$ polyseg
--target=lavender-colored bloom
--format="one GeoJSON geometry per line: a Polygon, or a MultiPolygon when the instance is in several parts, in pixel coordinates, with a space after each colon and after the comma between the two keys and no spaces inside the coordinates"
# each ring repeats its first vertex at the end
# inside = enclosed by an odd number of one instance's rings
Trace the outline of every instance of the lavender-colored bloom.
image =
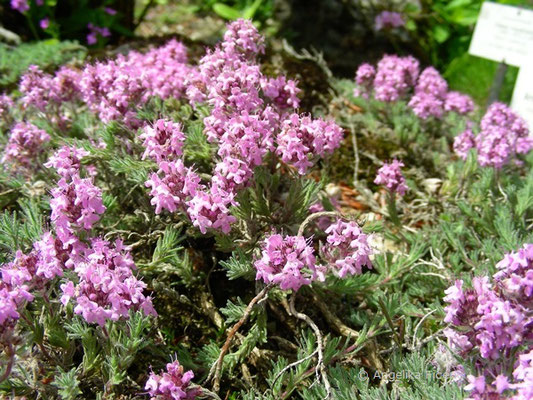
{"type": "Polygon", "coordinates": [[[371,64],[365,63],[360,65],[356,72],[356,76],[355,79],[357,86],[354,90],[354,96],[359,97],[368,98],[371,91],[376,73],[375,69],[371,64]]]}
{"type": "Polygon", "coordinates": [[[471,148],[474,148],[475,144],[475,137],[471,129],[468,128],[460,134],[454,138],[453,148],[455,153],[465,161],[471,148]]]}
{"type": "Polygon", "coordinates": [[[116,15],[117,13],[118,12],[114,9],[109,7],[104,7],[104,10],[107,14],[112,15],[116,15]]]}
{"type": "Polygon", "coordinates": [[[444,104],[447,94],[447,84],[437,70],[432,67],[427,67],[419,76],[414,95],[409,102],[409,106],[417,116],[423,119],[427,119],[429,117],[441,118],[444,111],[444,104]]]}
{"type": "Polygon", "coordinates": [[[299,99],[297,95],[301,90],[296,86],[297,82],[293,80],[287,80],[285,76],[280,76],[276,78],[264,78],[259,81],[264,95],[270,99],[274,104],[277,107],[281,110],[290,109],[290,108],[295,109],[299,107],[299,99]]]}
{"type": "Polygon", "coordinates": [[[405,166],[402,162],[395,159],[390,163],[385,163],[379,170],[374,182],[376,184],[385,186],[391,193],[397,193],[403,196],[408,188],[405,182],[405,179],[401,171],[401,167],[405,166]]]}
{"type": "Polygon", "coordinates": [[[39,25],[43,30],[47,29],[49,26],[50,22],[48,18],[45,18],[40,20],[39,25]]]}
{"type": "Polygon", "coordinates": [[[90,230],[96,222],[100,219],[100,215],[105,211],[105,207],[102,202],[102,194],[100,189],[94,186],[90,178],[83,179],[74,174],[68,182],[65,178],[60,179],[56,188],[51,191],[52,197],[50,203],[52,211],[51,214],[51,219],[55,226],[55,230],[58,238],[63,244],[65,249],[78,243],[77,233],[83,231],[90,230]]]}
{"type": "Polygon", "coordinates": [[[372,268],[372,264],[369,257],[373,252],[368,242],[368,235],[364,234],[355,221],[346,222],[339,220],[330,226],[325,231],[328,235],[326,241],[327,242],[321,249],[321,254],[331,268],[339,277],[344,278],[347,274],[352,275],[358,275],[362,273],[362,266],[372,268]]]}
{"type": "Polygon", "coordinates": [[[523,305],[527,305],[533,308],[533,244],[526,244],[523,248],[515,252],[508,253],[496,266],[500,271],[494,275],[494,279],[501,287],[505,294],[517,301],[523,305]]]}
{"type": "Polygon", "coordinates": [[[90,154],[83,149],[72,146],[73,147],[63,146],[58,150],[49,158],[48,162],[43,165],[49,168],[55,168],[57,172],[61,177],[66,178],[79,174],[81,163],[81,159],[90,154]]]}
{"type": "Polygon", "coordinates": [[[376,71],[374,67],[367,63],[363,63],[365,64],[360,65],[357,70],[355,79],[357,84],[361,86],[371,86],[376,75],[376,71]]]}
{"type": "Polygon", "coordinates": [[[13,99],[12,101],[11,97],[6,94],[0,94],[0,122],[3,120],[7,120],[7,116],[9,115],[11,108],[13,108],[14,104],[13,99]]]}
{"type": "Polygon", "coordinates": [[[384,11],[376,16],[375,21],[375,29],[378,31],[386,29],[390,29],[400,27],[405,25],[405,21],[401,13],[389,11],[384,11]]]}
{"type": "Polygon", "coordinates": [[[35,253],[24,254],[22,251],[18,250],[15,254],[15,259],[11,262],[3,265],[0,269],[2,280],[3,282],[13,288],[18,287],[24,287],[28,288],[35,274],[37,262],[37,257],[35,253]]]}
{"type": "Polygon", "coordinates": [[[197,190],[201,189],[200,180],[199,176],[191,169],[186,167],[181,160],[177,160],[169,162],[165,161],[160,163],[158,172],[152,174],[145,184],[146,186],[151,188],[150,195],[152,197],[151,204],[155,206],[155,210],[156,214],[161,213],[163,209],[173,212],[182,207],[187,199],[196,195],[197,190]]]}
{"type": "Polygon", "coordinates": [[[378,62],[376,76],[374,80],[374,95],[377,100],[388,102],[392,102],[397,100],[404,96],[414,86],[419,73],[419,62],[411,56],[405,57],[400,57],[393,55],[386,55],[378,62]]]}
{"type": "MultiPolygon", "coordinates": [[[[0,281],[0,333],[7,329],[13,328],[20,315],[18,311],[19,307],[26,302],[30,302],[35,298],[30,292],[27,284],[20,285],[9,283],[7,279],[3,279],[4,271],[9,269],[16,260],[14,262],[2,267],[0,270],[2,277],[0,281]]],[[[17,252],[16,258],[20,258],[20,256],[17,252]]]]}
{"type": "Polygon", "coordinates": [[[444,110],[448,112],[452,111],[462,115],[468,114],[474,110],[474,103],[472,99],[467,95],[455,91],[451,91],[446,94],[444,105],[444,110]]]}
{"type": "Polygon", "coordinates": [[[43,130],[30,123],[23,122],[19,122],[11,130],[8,142],[4,150],[4,154],[2,158],[2,163],[7,163],[21,166],[27,168],[31,168],[35,166],[35,160],[42,151],[44,142],[45,143],[50,140],[50,136],[43,130]]]}
{"type": "MultiPolygon", "coordinates": [[[[233,116],[227,120],[215,121],[218,116],[216,113],[212,114],[213,118],[208,117],[203,120],[206,125],[206,132],[210,141],[218,141],[219,145],[218,151],[218,155],[223,158],[231,157],[240,159],[244,161],[251,167],[257,166],[261,164],[265,155],[274,149],[273,131],[274,127],[272,121],[257,115],[250,115],[245,112],[241,114],[233,116]]],[[[273,123],[277,125],[277,120],[273,123]]]]}
{"type": "Polygon", "coordinates": [[[135,68],[128,65],[127,60],[121,58],[105,63],[98,63],[86,66],[82,74],[80,82],[80,89],[82,98],[92,111],[97,113],[100,119],[105,122],[109,122],[115,120],[120,120],[130,127],[137,127],[139,123],[132,105],[142,104],[142,97],[144,93],[143,85],[139,73],[135,68]]]}
{"type": "Polygon", "coordinates": [[[447,302],[445,322],[452,323],[444,332],[453,348],[461,358],[472,358],[476,374],[468,376],[469,384],[464,388],[470,391],[470,398],[475,399],[498,398],[529,399],[533,394],[532,388],[533,379],[532,358],[533,318],[531,311],[533,304],[533,274],[533,244],[526,244],[521,250],[507,254],[497,265],[498,271],[493,277],[493,283],[486,277],[477,277],[473,279],[473,289],[465,288],[462,281],[456,281],[455,285],[446,291],[447,296],[443,299],[447,302]]]}
{"type": "Polygon", "coordinates": [[[262,257],[254,262],[254,267],[257,269],[256,280],[262,279],[266,284],[271,283],[278,284],[282,290],[292,289],[296,292],[301,286],[310,284],[317,277],[316,272],[314,251],[303,236],[282,236],[278,234],[273,234],[266,238],[262,244],[262,257]]]}
{"type": "Polygon", "coordinates": [[[533,349],[530,347],[529,351],[523,354],[519,355],[517,364],[513,372],[513,376],[516,382],[509,386],[516,391],[516,395],[512,397],[512,400],[529,400],[533,398],[533,349]]]}
{"type": "Polygon", "coordinates": [[[146,92],[143,96],[143,101],[147,101],[150,97],[155,96],[165,99],[170,97],[179,98],[185,94],[186,88],[186,82],[195,70],[186,64],[187,60],[187,49],[182,43],[172,39],[162,46],[151,50],[146,53],[130,52],[124,62],[124,67],[131,71],[132,73],[141,78],[141,83],[146,92]]]}
{"type": "Polygon", "coordinates": [[[260,53],[264,53],[264,37],[261,36],[250,20],[239,19],[227,25],[227,29],[224,35],[224,40],[222,43],[222,48],[227,52],[238,52],[248,57],[252,57],[260,53]]]}
{"type": "Polygon", "coordinates": [[[66,266],[65,264],[69,258],[68,252],[63,249],[62,243],[49,232],[43,234],[40,240],[34,243],[34,249],[37,255],[37,259],[35,275],[50,280],[57,276],[62,276],[66,266]]]}
{"type": "Polygon", "coordinates": [[[3,328],[10,325],[20,317],[18,310],[19,305],[25,300],[30,301],[34,298],[28,294],[30,297],[26,299],[20,296],[19,290],[10,290],[4,283],[0,281],[0,332],[3,331],[3,328]]]}
{"type": "Polygon", "coordinates": [[[129,309],[141,310],[147,315],[157,315],[152,305],[151,298],[145,296],[142,292],[147,286],[133,275],[132,270],[136,268],[128,249],[123,246],[122,242],[117,240],[113,246],[108,242],[100,238],[91,240],[91,245],[86,254],[84,261],[77,263],[74,268],[79,278],[78,282],[69,281],[61,286],[63,293],[60,301],[65,305],[73,299],[75,303],[74,312],[81,315],[89,323],[96,323],[103,327],[108,319],[115,321],[129,318],[129,309]]]}
{"type": "Polygon", "coordinates": [[[144,128],[144,132],[139,137],[144,140],[143,145],[146,149],[142,157],[145,160],[148,156],[157,162],[168,161],[175,159],[182,154],[183,145],[185,140],[185,135],[182,131],[182,127],[180,123],[176,123],[169,120],[159,119],[154,123],[153,127],[147,126],[144,128]]]}
{"type": "Polygon", "coordinates": [[[160,372],[160,374],[151,373],[145,385],[145,390],[147,390],[150,395],[152,400],[193,400],[200,394],[198,389],[188,387],[195,374],[191,371],[184,372],[184,369],[177,360],[166,365],[166,372],[160,372]]]}
{"type": "Polygon", "coordinates": [[[501,168],[512,160],[516,154],[524,154],[529,152],[533,147],[533,138],[529,137],[529,131],[525,121],[505,105],[501,103],[493,103],[489,108],[480,123],[481,131],[476,137],[476,147],[478,154],[478,160],[481,166],[491,166],[497,168],[501,168]]]}
{"type": "Polygon", "coordinates": [[[19,89],[22,94],[22,104],[26,107],[33,107],[46,114],[49,121],[57,124],[62,130],[69,119],[66,114],[64,104],[68,102],[72,102],[78,99],[80,95],[78,83],[80,76],[79,72],[64,66],[59,69],[54,76],[44,73],[39,67],[32,65],[22,77],[20,82],[19,89]]]}
{"type": "Polygon", "coordinates": [[[420,75],[417,83],[415,89],[415,94],[424,93],[433,96],[438,99],[443,100],[446,98],[448,87],[447,83],[444,79],[436,69],[432,67],[427,67],[420,75]]]}
{"type": "Polygon", "coordinates": [[[277,154],[280,155],[283,161],[296,167],[299,173],[303,175],[313,164],[312,159],[316,156],[324,156],[327,154],[332,154],[335,149],[339,147],[343,136],[343,132],[341,128],[333,122],[329,122],[319,119],[312,119],[307,116],[300,116],[297,114],[293,114],[282,122],[281,130],[277,137],[277,154]]]}
{"type": "Polygon", "coordinates": [[[442,100],[430,94],[421,92],[412,96],[408,104],[408,105],[413,111],[415,115],[424,120],[433,117],[439,119],[443,117],[443,104],[444,104],[442,100]]]}
{"type": "Polygon", "coordinates": [[[212,179],[213,184],[227,192],[235,192],[247,185],[252,177],[253,172],[248,163],[239,159],[230,156],[217,163],[215,167],[215,173],[212,179]]]}
{"type": "Polygon", "coordinates": [[[29,10],[30,6],[29,8],[28,0],[11,0],[10,4],[12,9],[13,9],[22,13],[23,13],[29,10]]]}
{"type": "Polygon", "coordinates": [[[204,234],[210,229],[217,230],[227,234],[231,229],[231,224],[236,223],[236,218],[230,214],[230,206],[236,204],[234,200],[234,193],[228,192],[213,183],[209,191],[201,190],[197,191],[193,197],[187,203],[187,213],[193,224],[204,234]]]}
{"type": "Polygon", "coordinates": [[[108,37],[112,35],[107,27],[102,27],[96,26],[90,22],[87,26],[88,30],[89,28],[89,33],[86,38],[89,45],[93,45],[97,43],[98,37],[98,36],[103,37],[108,37]]]}

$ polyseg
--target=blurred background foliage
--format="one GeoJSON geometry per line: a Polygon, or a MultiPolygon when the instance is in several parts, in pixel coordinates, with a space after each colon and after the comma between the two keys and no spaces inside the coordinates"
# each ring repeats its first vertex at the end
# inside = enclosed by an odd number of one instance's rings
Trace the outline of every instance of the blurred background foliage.
{"type": "MultiPolygon", "coordinates": [[[[497,66],[494,62],[468,55],[468,47],[483,0],[227,0],[28,0],[29,9],[23,13],[11,8],[11,0],[0,0],[0,27],[16,35],[14,41],[35,42],[35,46],[24,44],[21,50],[15,50],[12,43],[1,46],[0,84],[4,89],[18,79],[19,71],[26,68],[28,58],[47,69],[81,54],[68,51],[77,42],[94,50],[134,43],[140,38],[152,40],[176,35],[189,38],[203,46],[214,43],[220,36],[227,21],[242,18],[251,18],[259,29],[281,47],[284,42],[297,51],[304,49],[321,54],[334,74],[344,78],[352,78],[358,65],[364,62],[376,62],[384,53],[412,54],[425,65],[434,65],[444,74],[452,89],[462,91],[472,96],[480,106],[485,105],[497,66]],[[375,17],[384,11],[395,11],[402,15],[406,25],[393,29],[376,29],[375,17]],[[109,31],[109,35],[96,33],[95,43],[87,43],[91,30],[89,24],[109,31]],[[58,40],[75,41],[59,45],[58,40]],[[7,63],[13,66],[9,71],[4,70],[7,63]],[[40,26],[44,19],[46,28],[40,26]]],[[[517,72],[517,68],[508,68],[500,97],[501,101],[510,101],[517,72]]],[[[496,2],[523,7],[533,7],[532,0],[499,0],[496,2]]],[[[0,41],[10,41],[12,37],[1,34],[0,41]]]]}

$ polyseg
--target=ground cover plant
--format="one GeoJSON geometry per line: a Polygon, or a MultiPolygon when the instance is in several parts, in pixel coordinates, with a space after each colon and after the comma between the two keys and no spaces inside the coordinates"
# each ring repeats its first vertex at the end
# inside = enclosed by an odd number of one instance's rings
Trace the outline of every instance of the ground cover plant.
{"type": "MultiPolygon", "coordinates": [[[[163,45],[52,72],[31,65],[21,78],[16,91],[0,95],[2,166],[0,177],[0,358],[0,391],[5,398],[202,399],[457,399],[532,398],[533,195],[532,140],[525,122],[504,104],[496,102],[484,111],[466,95],[450,90],[439,72],[413,58],[386,54],[376,65],[361,64],[354,80],[336,79],[319,59],[329,90],[302,111],[301,103],[314,93],[299,83],[307,77],[285,75],[266,50],[267,43],[250,21],[239,19],[229,24],[221,41],[194,60],[175,38],[163,45]]],[[[312,54],[292,54],[312,62],[312,54]]]]}

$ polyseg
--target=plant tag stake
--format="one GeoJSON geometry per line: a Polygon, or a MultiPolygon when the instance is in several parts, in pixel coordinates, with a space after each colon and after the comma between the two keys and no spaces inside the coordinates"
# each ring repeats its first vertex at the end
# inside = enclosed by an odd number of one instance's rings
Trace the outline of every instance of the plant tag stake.
{"type": "Polygon", "coordinates": [[[508,64],[521,67],[527,64],[529,59],[533,57],[533,11],[515,7],[488,2],[484,2],[481,9],[468,52],[473,55],[489,59],[500,63],[496,72],[489,94],[488,104],[497,101],[502,87],[508,64]]]}
{"type": "Polygon", "coordinates": [[[511,108],[524,118],[527,122],[530,130],[530,135],[533,135],[533,58],[531,58],[529,63],[520,68],[513,93],[511,104],[511,108]]]}
{"type": "Polygon", "coordinates": [[[514,66],[520,67],[527,63],[529,59],[533,57],[533,11],[511,6],[498,4],[489,2],[484,2],[482,6],[470,45],[469,53],[473,55],[514,66]]]}

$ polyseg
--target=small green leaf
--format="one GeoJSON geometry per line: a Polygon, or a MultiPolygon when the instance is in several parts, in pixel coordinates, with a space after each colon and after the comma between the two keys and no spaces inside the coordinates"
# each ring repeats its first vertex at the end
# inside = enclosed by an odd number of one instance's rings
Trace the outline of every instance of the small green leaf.
{"type": "Polygon", "coordinates": [[[450,36],[450,32],[448,28],[444,25],[435,25],[433,29],[434,38],[438,43],[442,43],[446,41],[449,37],[450,36]]]}
{"type": "Polygon", "coordinates": [[[253,4],[245,9],[242,16],[245,19],[254,19],[252,18],[256,15],[255,14],[261,5],[262,4],[262,0],[255,0],[253,4]]]}
{"type": "Polygon", "coordinates": [[[215,3],[212,8],[213,8],[213,11],[223,18],[230,20],[235,20],[241,17],[241,13],[237,10],[233,8],[222,3],[215,3]]]}

